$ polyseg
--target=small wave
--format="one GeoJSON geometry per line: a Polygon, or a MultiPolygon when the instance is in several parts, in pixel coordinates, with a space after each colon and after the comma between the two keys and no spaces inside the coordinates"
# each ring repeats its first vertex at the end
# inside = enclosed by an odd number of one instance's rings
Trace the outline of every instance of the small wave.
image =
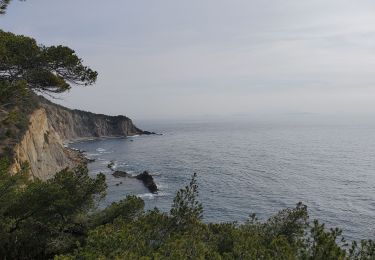
{"type": "Polygon", "coordinates": [[[112,170],[114,170],[118,168],[118,164],[115,160],[113,164],[111,167],[112,170]]]}
{"type": "Polygon", "coordinates": [[[163,192],[159,192],[157,193],[146,193],[135,195],[138,197],[144,199],[150,199],[150,200],[155,198],[158,197],[164,197],[170,195],[167,193],[163,192]]]}
{"type": "Polygon", "coordinates": [[[101,164],[102,165],[107,165],[111,163],[112,162],[104,159],[99,158],[98,160],[102,161],[101,164]]]}
{"type": "Polygon", "coordinates": [[[101,154],[97,153],[86,153],[87,156],[98,156],[101,154]]]}
{"type": "Polygon", "coordinates": [[[160,191],[155,195],[158,197],[165,197],[170,195],[170,193],[164,192],[160,192],[160,191]]]}
{"type": "Polygon", "coordinates": [[[127,174],[131,176],[129,177],[135,177],[139,174],[131,170],[130,170],[125,172],[129,173],[127,174]]]}
{"type": "Polygon", "coordinates": [[[119,165],[122,166],[130,166],[128,164],[124,162],[120,162],[119,165]]]}
{"type": "Polygon", "coordinates": [[[149,193],[145,193],[143,194],[138,194],[137,197],[144,199],[152,199],[156,196],[153,196],[156,194],[149,193]]]}
{"type": "Polygon", "coordinates": [[[96,151],[101,152],[101,153],[106,151],[106,149],[102,148],[97,148],[96,151]]]}
{"type": "Polygon", "coordinates": [[[156,184],[159,190],[162,190],[168,188],[168,185],[166,185],[156,182],[156,184]]]}

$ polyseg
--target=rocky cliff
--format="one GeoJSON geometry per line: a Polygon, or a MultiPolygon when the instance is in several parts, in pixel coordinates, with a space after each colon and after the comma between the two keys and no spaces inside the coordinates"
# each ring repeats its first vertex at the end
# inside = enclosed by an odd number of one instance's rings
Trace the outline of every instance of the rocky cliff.
{"type": "Polygon", "coordinates": [[[110,116],[77,110],[72,110],[53,103],[41,97],[38,108],[32,112],[29,118],[29,125],[27,130],[19,142],[14,148],[14,163],[12,167],[13,171],[20,169],[22,162],[29,162],[30,172],[33,177],[37,177],[41,179],[46,179],[50,178],[58,171],[66,167],[72,167],[85,161],[81,154],[64,146],[64,142],[72,141],[89,138],[104,137],[123,137],[145,133],[134,125],[130,119],[124,116],[110,116]]]}
{"type": "Polygon", "coordinates": [[[128,117],[120,115],[118,116],[110,116],[78,110],[73,110],[53,103],[41,97],[40,102],[41,107],[45,109],[50,123],[64,141],[72,141],[82,139],[101,137],[123,137],[145,133],[142,130],[138,129],[128,117]]]}
{"type": "Polygon", "coordinates": [[[22,163],[26,162],[29,164],[31,176],[40,178],[41,179],[47,179],[53,176],[58,171],[66,167],[72,167],[83,162],[81,156],[76,152],[66,148],[63,145],[63,141],[57,131],[53,128],[44,108],[39,108],[30,115],[29,126],[26,132],[19,143],[14,148],[14,163],[12,167],[13,172],[20,169],[22,163]]]}

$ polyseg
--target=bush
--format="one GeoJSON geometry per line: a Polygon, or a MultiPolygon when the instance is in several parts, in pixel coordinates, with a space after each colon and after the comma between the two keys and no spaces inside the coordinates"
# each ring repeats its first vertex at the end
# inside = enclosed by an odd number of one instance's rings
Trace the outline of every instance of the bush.
{"type": "Polygon", "coordinates": [[[82,167],[72,170],[65,169],[57,173],[55,177],[45,182],[38,180],[31,181],[25,180],[19,185],[16,186],[19,174],[13,175],[5,174],[3,165],[2,185],[3,184],[4,195],[0,197],[1,208],[0,223],[0,255],[10,259],[33,259],[37,258],[45,259],[50,258],[59,253],[66,253],[71,251],[77,244],[83,240],[88,229],[88,212],[94,206],[95,196],[103,196],[105,189],[105,180],[104,175],[100,175],[95,179],[91,179],[86,168],[82,167]]]}
{"type": "Polygon", "coordinates": [[[13,176],[7,174],[7,161],[3,159],[0,163],[0,253],[2,257],[12,259],[91,259],[375,259],[375,243],[371,240],[364,240],[358,243],[354,242],[349,248],[339,229],[327,229],[316,220],[309,222],[307,207],[299,202],[295,208],[284,209],[264,222],[260,221],[253,214],[244,224],[230,223],[202,223],[202,208],[198,200],[198,192],[195,174],[189,185],[179,191],[174,200],[170,214],[161,212],[157,209],[145,212],[143,199],[133,196],[128,196],[124,200],[114,203],[103,210],[93,211],[96,198],[103,196],[105,188],[104,176],[100,175],[95,179],[90,179],[86,168],[66,169],[56,174],[54,178],[45,182],[27,180],[25,170],[13,176]]]}
{"type": "Polygon", "coordinates": [[[264,222],[259,221],[253,214],[245,224],[228,223],[206,224],[201,221],[202,206],[197,200],[198,192],[196,182],[196,175],[194,175],[189,185],[179,191],[174,200],[170,214],[163,213],[156,209],[148,212],[143,212],[140,203],[135,212],[132,205],[136,205],[140,202],[134,197],[129,197],[124,201],[113,205],[99,214],[104,221],[96,222],[97,226],[90,231],[86,240],[74,253],[63,256],[57,259],[94,259],[99,258],[108,259],[373,259],[375,247],[373,242],[362,242],[360,246],[353,244],[351,249],[347,251],[347,245],[342,237],[339,229],[326,230],[324,226],[317,221],[309,222],[307,207],[301,203],[297,204],[295,208],[285,209],[264,222]]]}

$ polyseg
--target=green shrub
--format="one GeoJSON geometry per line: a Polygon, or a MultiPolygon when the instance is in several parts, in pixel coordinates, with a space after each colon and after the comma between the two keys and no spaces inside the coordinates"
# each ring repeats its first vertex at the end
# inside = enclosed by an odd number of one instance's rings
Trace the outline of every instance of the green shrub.
{"type": "Polygon", "coordinates": [[[375,243],[371,240],[363,240],[350,246],[345,242],[339,229],[327,229],[316,220],[309,222],[307,207],[299,202],[295,208],[285,209],[265,221],[259,221],[253,214],[244,224],[232,223],[205,223],[201,220],[202,208],[198,200],[198,192],[195,174],[189,185],[179,191],[174,200],[170,214],[161,212],[157,209],[145,212],[143,199],[133,196],[127,196],[124,200],[114,203],[103,210],[93,210],[96,198],[104,195],[105,186],[104,175],[100,175],[95,179],[91,179],[86,168],[66,169],[56,174],[54,178],[45,182],[28,180],[25,174],[26,168],[15,175],[9,175],[7,171],[9,160],[0,160],[0,256],[9,259],[97,259],[310,259],[375,259],[375,243]]]}

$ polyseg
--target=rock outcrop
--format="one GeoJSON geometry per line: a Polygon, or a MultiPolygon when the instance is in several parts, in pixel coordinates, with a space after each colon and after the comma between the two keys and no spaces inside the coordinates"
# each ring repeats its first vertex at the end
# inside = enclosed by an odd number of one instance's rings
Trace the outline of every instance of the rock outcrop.
{"type": "Polygon", "coordinates": [[[57,130],[59,134],[64,141],[72,141],[81,139],[101,137],[123,137],[140,134],[143,134],[143,131],[139,129],[133,124],[132,120],[125,116],[120,115],[118,116],[111,116],[78,110],[74,110],[52,103],[44,98],[40,98],[41,102],[40,103],[42,107],[46,110],[53,128],[57,130]]]}
{"type": "Polygon", "coordinates": [[[124,177],[128,177],[128,176],[127,172],[123,171],[115,170],[117,171],[114,171],[112,175],[117,178],[124,177]]]}
{"type": "Polygon", "coordinates": [[[155,193],[159,190],[158,189],[156,183],[154,181],[153,177],[146,171],[143,172],[143,173],[136,176],[136,179],[141,180],[144,184],[149,190],[150,192],[155,193]]]}
{"type": "Polygon", "coordinates": [[[123,137],[140,134],[144,132],[137,128],[130,119],[124,116],[109,116],[77,110],[72,110],[53,103],[44,98],[40,98],[40,104],[38,108],[32,112],[29,118],[29,125],[27,130],[19,143],[14,146],[14,163],[11,168],[14,172],[20,169],[23,162],[28,162],[31,175],[44,180],[53,177],[56,172],[67,167],[72,167],[85,162],[85,158],[77,151],[72,150],[64,146],[65,142],[73,141],[82,139],[102,137],[123,137]]]}
{"type": "Polygon", "coordinates": [[[31,175],[42,179],[47,179],[53,177],[54,173],[63,169],[66,167],[72,167],[78,164],[83,163],[83,159],[78,152],[68,149],[63,146],[63,141],[60,136],[51,125],[45,109],[39,108],[30,115],[29,126],[20,143],[17,144],[14,149],[14,163],[11,170],[14,172],[20,169],[22,163],[27,162],[29,166],[31,175]]]}

